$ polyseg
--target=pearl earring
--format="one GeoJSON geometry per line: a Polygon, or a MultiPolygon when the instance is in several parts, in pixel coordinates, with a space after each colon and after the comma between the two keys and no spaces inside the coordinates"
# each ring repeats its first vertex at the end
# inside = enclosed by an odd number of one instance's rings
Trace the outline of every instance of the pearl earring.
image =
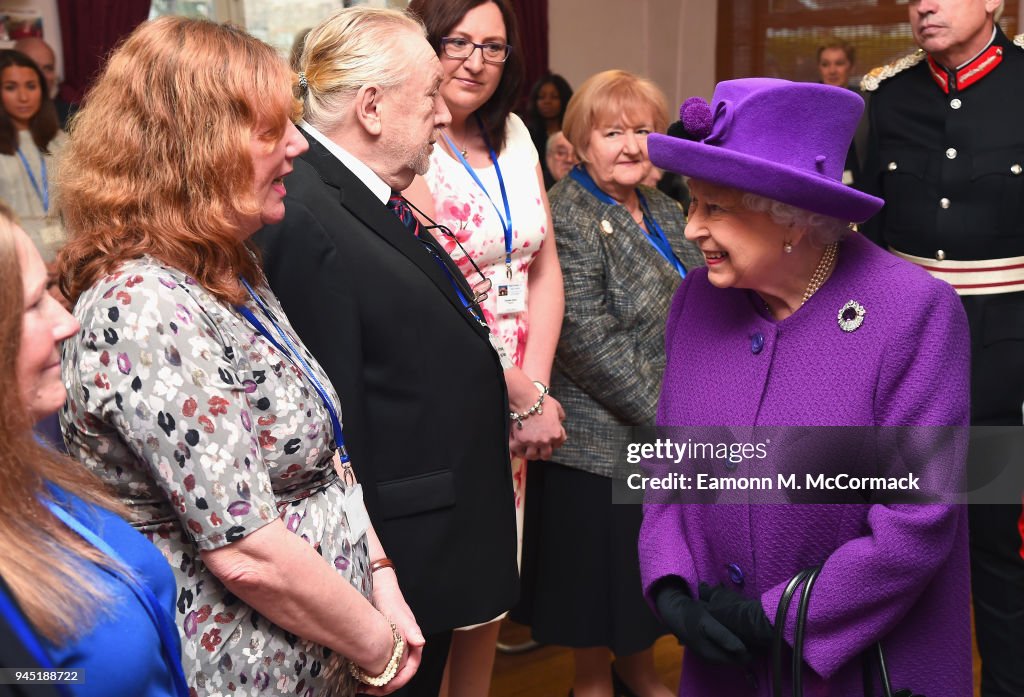
{"type": "Polygon", "coordinates": [[[783,246],[783,249],[786,254],[791,254],[793,250],[793,245],[789,242],[785,242],[783,246]]]}

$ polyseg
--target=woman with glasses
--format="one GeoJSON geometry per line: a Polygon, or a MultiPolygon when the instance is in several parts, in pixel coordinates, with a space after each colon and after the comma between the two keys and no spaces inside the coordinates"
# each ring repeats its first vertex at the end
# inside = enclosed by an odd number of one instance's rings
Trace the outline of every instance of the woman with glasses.
{"type": "MultiPolygon", "coordinates": [[[[492,331],[502,340],[509,358],[505,371],[512,420],[510,441],[518,523],[521,531],[527,460],[546,459],[564,441],[560,405],[546,393],[563,313],[562,277],[551,231],[550,217],[537,152],[524,122],[511,113],[523,79],[523,65],[514,13],[509,0],[413,0],[408,9],[423,20],[444,72],[440,89],[453,120],[431,155],[429,172],[415,180],[405,196],[427,214],[449,228],[465,249],[465,254],[450,237],[438,237],[472,283],[474,279],[467,253],[494,284],[481,310],[492,331]]],[[[477,629],[454,634],[450,662],[450,696],[487,694],[498,627],[494,622],[477,629]]]]}

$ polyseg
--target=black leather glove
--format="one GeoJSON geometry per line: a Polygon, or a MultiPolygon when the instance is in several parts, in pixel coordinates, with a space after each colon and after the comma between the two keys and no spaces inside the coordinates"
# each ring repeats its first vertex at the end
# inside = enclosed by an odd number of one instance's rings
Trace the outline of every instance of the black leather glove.
{"type": "Polygon", "coordinates": [[[773,626],[764,612],[760,600],[747,598],[727,587],[720,585],[713,587],[702,581],[699,585],[699,598],[705,605],[711,616],[741,640],[750,650],[766,650],[771,648],[774,632],[773,626]]]}
{"type": "Polygon", "coordinates": [[[747,648],[740,639],[712,616],[701,601],[693,599],[688,593],[685,582],[677,576],[668,576],[658,581],[652,590],[652,596],[662,621],[685,646],[709,662],[718,663],[746,664],[751,658],[747,648]]]}

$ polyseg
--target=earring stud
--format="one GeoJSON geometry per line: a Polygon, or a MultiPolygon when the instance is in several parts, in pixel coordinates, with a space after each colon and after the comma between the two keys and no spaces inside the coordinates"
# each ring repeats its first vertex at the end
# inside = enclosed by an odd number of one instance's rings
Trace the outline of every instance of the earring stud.
{"type": "Polygon", "coordinates": [[[783,246],[784,253],[789,254],[791,254],[793,250],[793,245],[789,242],[785,242],[783,246]]]}

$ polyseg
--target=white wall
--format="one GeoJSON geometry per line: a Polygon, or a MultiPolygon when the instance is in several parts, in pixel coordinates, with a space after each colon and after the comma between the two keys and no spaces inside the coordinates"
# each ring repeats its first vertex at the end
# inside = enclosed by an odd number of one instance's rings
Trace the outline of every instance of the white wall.
{"type": "Polygon", "coordinates": [[[714,87],[717,2],[713,0],[549,0],[550,49],[550,66],[552,71],[563,75],[575,87],[592,74],[607,69],[620,68],[649,77],[661,87],[668,97],[671,115],[682,101],[691,96],[711,97],[714,87]]]}

